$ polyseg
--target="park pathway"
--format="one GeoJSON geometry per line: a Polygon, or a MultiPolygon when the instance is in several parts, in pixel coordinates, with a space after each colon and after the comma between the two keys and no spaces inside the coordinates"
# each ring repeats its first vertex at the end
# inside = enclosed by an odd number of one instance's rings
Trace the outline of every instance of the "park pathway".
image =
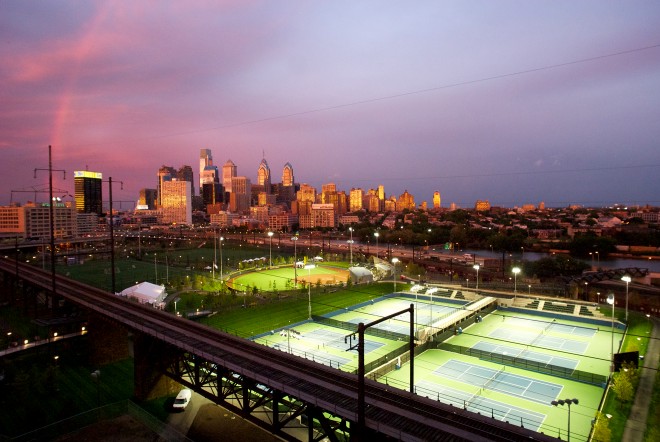
{"type": "Polygon", "coordinates": [[[660,355],[660,320],[653,318],[653,327],[647,351],[641,371],[639,384],[633,405],[623,433],[622,442],[639,442],[643,440],[649,408],[652,397],[653,388],[660,355]]]}

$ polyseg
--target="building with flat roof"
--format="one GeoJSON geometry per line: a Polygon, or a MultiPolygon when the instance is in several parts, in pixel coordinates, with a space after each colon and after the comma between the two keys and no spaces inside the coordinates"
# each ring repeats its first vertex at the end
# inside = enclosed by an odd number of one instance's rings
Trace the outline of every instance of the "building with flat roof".
{"type": "Polygon", "coordinates": [[[98,172],[84,171],[74,171],[74,191],[76,211],[80,213],[95,213],[100,216],[103,213],[102,200],[102,173],[98,172]]]}

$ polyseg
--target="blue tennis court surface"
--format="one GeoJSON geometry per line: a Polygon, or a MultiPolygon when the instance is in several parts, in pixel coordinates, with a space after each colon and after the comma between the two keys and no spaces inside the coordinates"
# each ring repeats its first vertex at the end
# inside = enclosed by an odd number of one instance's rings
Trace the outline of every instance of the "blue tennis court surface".
{"type": "MultiPolygon", "coordinates": [[[[345,335],[331,330],[319,328],[312,331],[305,332],[301,339],[308,341],[313,341],[314,345],[321,346],[321,349],[328,347],[343,350],[348,350],[350,346],[350,342],[345,342],[345,335]]],[[[364,350],[366,354],[378,349],[386,344],[364,338],[364,350]]]]}
{"type": "Polygon", "coordinates": [[[538,333],[528,332],[517,329],[512,329],[501,327],[489,333],[489,337],[508,341],[526,345],[533,345],[554,350],[559,350],[577,354],[584,354],[589,344],[588,342],[578,341],[551,336],[544,334],[545,328],[538,333]]]}
{"type": "Polygon", "coordinates": [[[484,341],[480,341],[471,348],[478,350],[502,355],[541,363],[545,365],[550,365],[559,366],[573,370],[578,366],[578,361],[574,359],[554,356],[526,349],[496,344],[484,341]]]}
{"type": "Polygon", "coordinates": [[[283,343],[277,344],[277,343],[272,346],[272,348],[286,352],[325,365],[336,368],[352,361],[352,359],[345,358],[340,356],[328,354],[324,349],[312,349],[305,347],[305,348],[292,344],[283,343]]]}
{"type": "Polygon", "coordinates": [[[543,329],[549,331],[557,333],[573,335],[583,337],[592,337],[596,334],[596,330],[592,328],[549,322],[520,318],[507,318],[507,325],[511,326],[511,324],[539,330],[543,329]]]}
{"type": "Polygon", "coordinates": [[[504,366],[501,371],[452,359],[435,369],[434,374],[450,379],[462,382],[488,390],[496,391],[545,404],[557,398],[562,389],[562,385],[540,381],[523,376],[506,373],[504,366]]]}
{"type": "Polygon", "coordinates": [[[534,431],[538,431],[546,416],[546,415],[510,405],[502,402],[489,399],[482,396],[470,394],[466,392],[427,381],[415,382],[415,392],[419,395],[461,408],[465,408],[470,411],[484,415],[491,416],[501,421],[506,421],[514,424],[518,424],[522,421],[523,426],[534,431]]]}

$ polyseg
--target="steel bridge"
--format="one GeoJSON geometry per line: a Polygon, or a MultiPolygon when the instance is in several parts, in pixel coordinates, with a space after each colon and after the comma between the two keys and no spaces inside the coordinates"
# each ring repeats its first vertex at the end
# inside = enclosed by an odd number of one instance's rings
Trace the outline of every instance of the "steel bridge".
{"type": "MultiPolygon", "coordinates": [[[[286,440],[332,440],[479,441],[555,441],[552,437],[413,394],[365,378],[365,428],[358,428],[358,379],[355,374],[342,371],[252,342],[126,299],[61,276],[56,277],[56,293],[52,292],[52,273],[15,261],[0,257],[0,289],[15,296],[36,296],[45,306],[60,306],[71,303],[125,331],[124,336],[132,335],[135,372],[135,396],[143,399],[163,375],[188,386],[201,395],[225,407],[286,440]]],[[[94,336],[95,323],[90,321],[90,339],[94,336]]],[[[101,329],[96,335],[111,332],[101,329]]]]}

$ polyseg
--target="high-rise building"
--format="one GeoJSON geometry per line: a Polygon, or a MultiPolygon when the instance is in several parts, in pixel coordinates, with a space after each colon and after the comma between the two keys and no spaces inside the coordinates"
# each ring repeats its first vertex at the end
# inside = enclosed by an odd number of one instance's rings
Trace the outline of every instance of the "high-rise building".
{"type": "Polygon", "coordinates": [[[349,196],[349,212],[353,212],[358,211],[363,209],[363,205],[364,193],[363,189],[359,188],[351,188],[349,196]]]}
{"type": "Polygon", "coordinates": [[[199,177],[200,181],[199,183],[200,193],[201,195],[203,184],[205,183],[203,175],[205,168],[209,166],[213,166],[212,154],[210,149],[200,149],[199,173],[199,177]]]}
{"type": "Polygon", "coordinates": [[[437,209],[441,207],[441,196],[439,191],[435,191],[433,195],[433,206],[436,210],[437,209]]]}
{"type": "Polygon", "coordinates": [[[233,192],[232,183],[232,179],[237,176],[237,167],[230,159],[222,166],[222,184],[226,192],[233,192]]]}
{"type": "Polygon", "coordinates": [[[176,177],[176,171],[173,167],[162,165],[158,172],[158,176],[157,195],[158,193],[157,201],[159,208],[162,204],[162,186],[164,182],[169,181],[176,177]]]}
{"type": "Polygon", "coordinates": [[[304,201],[312,203],[316,203],[316,190],[313,186],[302,183],[297,193],[296,197],[298,201],[304,201]]]}
{"type": "Polygon", "coordinates": [[[191,194],[192,183],[188,181],[182,181],[175,178],[171,180],[163,182],[161,190],[161,207],[163,222],[168,224],[172,223],[183,224],[192,224],[192,192],[191,194]]]}
{"type": "Polygon", "coordinates": [[[138,202],[138,207],[142,210],[154,210],[156,202],[157,196],[157,189],[150,189],[144,188],[140,190],[138,202]]]}
{"type": "Polygon", "coordinates": [[[267,162],[264,157],[261,162],[258,169],[257,176],[257,185],[263,186],[263,191],[270,195],[271,191],[271,175],[269,167],[267,162]]]}
{"type": "Polygon", "coordinates": [[[252,191],[251,181],[247,177],[241,176],[234,176],[231,180],[232,191],[230,197],[230,211],[236,213],[244,213],[249,211],[252,191]]]}
{"type": "Polygon", "coordinates": [[[490,202],[487,200],[477,200],[475,204],[475,210],[478,211],[489,211],[491,208],[490,202]]]}
{"type": "Polygon", "coordinates": [[[413,210],[415,209],[415,203],[414,198],[406,189],[403,194],[402,193],[397,201],[396,208],[397,211],[402,211],[406,209],[413,210]]]}
{"type": "Polygon", "coordinates": [[[102,206],[102,175],[100,172],[80,171],[74,171],[74,181],[75,193],[76,211],[80,213],[96,213],[100,215],[103,211],[102,206]]]}
{"type": "Polygon", "coordinates": [[[191,183],[191,195],[195,195],[194,180],[193,172],[192,167],[188,165],[184,165],[177,171],[176,178],[180,181],[187,181],[191,183]]]}
{"type": "Polygon", "coordinates": [[[289,187],[295,186],[295,182],[293,169],[290,163],[288,161],[284,166],[282,176],[282,186],[289,187]]]}
{"type": "Polygon", "coordinates": [[[385,194],[384,187],[383,185],[379,185],[378,188],[378,197],[381,201],[385,201],[385,194]]]}

